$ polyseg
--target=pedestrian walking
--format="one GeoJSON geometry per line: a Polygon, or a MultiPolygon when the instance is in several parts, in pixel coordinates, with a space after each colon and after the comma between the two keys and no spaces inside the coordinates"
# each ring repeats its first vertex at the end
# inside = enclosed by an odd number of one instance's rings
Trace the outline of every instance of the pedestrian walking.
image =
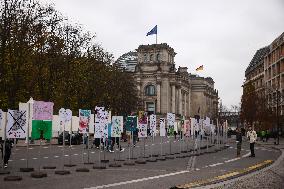
{"type": "Polygon", "coordinates": [[[239,127],[236,129],[236,136],[237,150],[237,157],[240,157],[242,142],[242,133],[239,127]]]}
{"type": "Polygon", "coordinates": [[[250,145],[251,154],[250,157],[255,157],[254,149],[254,145],[257,138],[257,134],[256,133],[252,127],[249,127],[249,131],[247,133],[247,138],[249,139],[250,145]]]}
{"type": "Polygon", "coordinates": [[[7,139],[6,138],[6,142],[3,144],[2,139],[1,142],[1,146],[2,158],[3,160],[3,152],[4,154],[4,168],[7,168],[8,166],[8,162],[10,158],[11,154],[11,152],[13,145],[11,140],[7,139]],[[5,153],[2,151],[5,150],[5,153]],[[5,147],[4,145],[5,144],[5,147]]]}

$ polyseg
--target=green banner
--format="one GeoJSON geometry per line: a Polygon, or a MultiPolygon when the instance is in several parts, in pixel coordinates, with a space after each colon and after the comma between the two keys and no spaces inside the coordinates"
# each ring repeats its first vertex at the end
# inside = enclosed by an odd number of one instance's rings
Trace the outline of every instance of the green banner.
{"type": "Polygon", "coordinates": [[[48,120],[47,121],[41,120],[32,120],[32,129],[31,138],[34,139],[40,139],[42,137],[44,139],[51,139],[52,137],[52,121],[48,120]]]}
{"type": "Polygon", "coordinates": [[[126,131],[136,131],[137,127],[137,116],[128,116],[126,122],[126,131]]]}

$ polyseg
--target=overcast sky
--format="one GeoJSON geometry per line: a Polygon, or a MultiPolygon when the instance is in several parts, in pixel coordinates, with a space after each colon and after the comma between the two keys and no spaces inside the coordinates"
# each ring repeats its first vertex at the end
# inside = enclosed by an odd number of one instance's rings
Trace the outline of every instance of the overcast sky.
{"type": "Polygon", "coordinates": [[[187,66],[189,72],[195,74],[205,77],[212,77],[215,82],[215,88],[219,90],[219,95],[222,103],[229,107],[239,104],[242,92],[242,84],[244,80],[244,73],[246,68],[257,50],[269,44],[284,31],[284,0],[200,0],[196,1],[190,0],[107,0],[45,0],[53,3],[56,9],[73,22],[81,24],[86,31],[96,34],[96,41],[104,47],[109,52],[113,53],[116,58],[127,52],[135,49],[142,44],[150,44],[155,43],[155,35],[146,37],[146,33],[152,29],[155,25],[158,25],[158,43],[166,43],[173,47],[177,54],[175,58],[176,68],[180,66],[187,66]],[[201,65],[204,65],[204,70],[197,73],[195,69],[201,65]]]}

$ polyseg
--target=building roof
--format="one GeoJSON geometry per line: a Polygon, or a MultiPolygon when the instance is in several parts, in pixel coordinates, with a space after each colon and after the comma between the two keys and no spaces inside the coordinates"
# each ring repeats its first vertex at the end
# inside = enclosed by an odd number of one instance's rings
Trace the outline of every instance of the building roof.
{"type": "Polygon", "coordinates": [[[136,51],[131,51],[129,52],[124,54],[117,59],[114,64],[119,68],[129,72],[134,72],[135,70],[135,68],[138,62],[138,56],[136,51]]]}
{"type": "Polygon", "coordinates": [[[248,74],[258,66],[264,63],[264,58],[269,52],[270,51],[269,46],[265,46],[267,47],[264,47],[258,50],[257,51],[253,57],[250,63],[245,72],[245,76],[246,75],[248,74]]]}

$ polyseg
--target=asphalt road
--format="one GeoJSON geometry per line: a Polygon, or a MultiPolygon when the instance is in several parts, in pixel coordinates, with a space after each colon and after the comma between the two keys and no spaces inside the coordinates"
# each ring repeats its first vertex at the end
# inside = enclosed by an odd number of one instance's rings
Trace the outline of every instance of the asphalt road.
{"type": "MultiPolygon", "coordinates": [[[[161,140],[158,136],[152,144],[152,138],[148,138],[145,142],[145,154],[144,151],[144,140],[138,142],[133,151],[129,152],[128,144],[125,142],[120,142],[126,150],[123,152],[116,151],[116,153],[104,152],[94,148],[88,150],[84,149],[85,145],[72,146],[72,148],[59,146],[58,145],[38,146],[34,146],[30,147],[28,155],[29,159],[29,166],[39,170],[39,167],[46,166],[56,166],[58,170],[62,170],[64,164],[71,162],[77,166],[69,168],[63,168],[71,171],[71,175],[58,175],[54,174],[54,170],[41,170],[47,173],[47,177],[38,179],[30,177],[30,173],[24,173],[19,171],[19,167],[25,167],[27,152],[26,147],[14,147],[8,169],[6,169],[11,171],[11,175],[15,175],[22,176],[23,180],[17,182],[13,181],[3,181],[6,175],[0,175],[0,188],[21,188],[38,189],[42,188],[47,189],[66,188],[132,188],[153,188],[162,189],[169,188],[173,186],[198,180],[205,179],[221,175],[227,172],[248,167],[267,160],[275,160],[280,155],[279,151],[273,149],[255,146],[256,158],[249,158],[249,146],[247,142],[244,142],[242,148],[242,154],[241,158],[236,158],[236,145],[234,140],[229,140],[227,144],[231,147],[214,153],[192,156],[198,152],[191,152],[171,155],[175,159],[167,159],[166,161],[148,162],[145,164],[136,164],[132,166],[123,165],[123,163],[128,161],[129,156],[140,159],[144,159],[143,157],[157,154],[161,154],[161,140]],[[99,158],[111,160],[106,165],[107,168],[103,170],[92,169],[92,165],[85,165],[84,162],[92,162],[96,165],[99,165],[99,158]],[[114,159],[122,159],[126,161],[116,161],[117,164],[122,164],[122,167],[114,168],[108,167],[109,164],[114,163],[114,159]],[[84,173],[80,172],[76,172],[76,169],[82,167],[89,168],[90,172],[84,173]],[[190,157],[178,158],[178,156],[191,155],[190,157]]],[[[178,153],[182,150],[191,150],[194,146],[193,140],[187,141],[181,141],[172,139],[164,138],[162,145],[162,155],[178,153]]],[[[207,141],[206,140],[200,145],[206,147],[199,152],[213,151],[218,147],[216,145],[207,149],[207,141]]]]}

